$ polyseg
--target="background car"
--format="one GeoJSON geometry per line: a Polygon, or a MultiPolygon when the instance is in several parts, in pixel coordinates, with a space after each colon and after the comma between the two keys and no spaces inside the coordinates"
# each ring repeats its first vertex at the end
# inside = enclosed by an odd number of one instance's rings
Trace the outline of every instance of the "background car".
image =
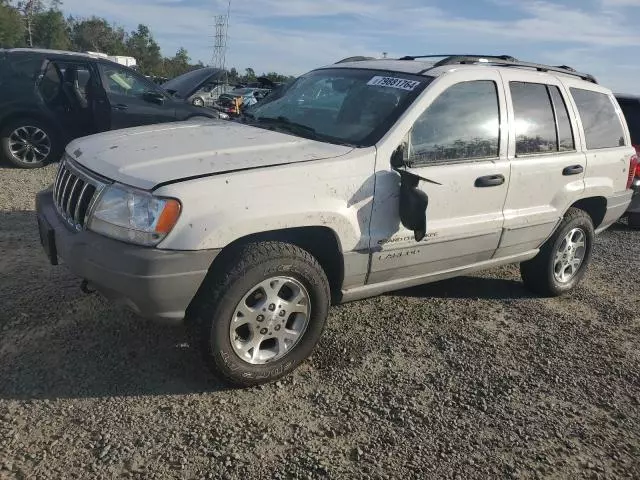
{"type": "Polygon", "coordinates": [[[208,83],[196,92],[189,98],[189,101],[193,106],[214,108],[216,103],[221,94],[230,93],[234,88],[233,86],[214,83],[208,83]]]}
{"type": "Polygon", "coordinates": [[[58,159],[65,145],[72,139],[108,130],[187,119],[195,117],[220,118],[220,113],[196,107],[185,101],[204,84],[220,76],[221,70],[213,68],[203,68],[175,78],[159,86],[132,69],[95,55],[60,51],[29,49],[0,50],[0,159],[22,168],[35,168],[58,159]]]}
{"type": "MultiPolygon", "coordinates": [[[[640,96],[621,94],[616,94],[616,98],[622,110],[627,122],[630,131],[632,143],[640,156],[640,96]]],[[[635,228],[640,228],[640,165],[636,166],[635,177],[632,184],[635,194],[627,211],[627,216],[629,225],[635,228]]],[[[630,176],[634,173],[629,172],[630,176]]]]}

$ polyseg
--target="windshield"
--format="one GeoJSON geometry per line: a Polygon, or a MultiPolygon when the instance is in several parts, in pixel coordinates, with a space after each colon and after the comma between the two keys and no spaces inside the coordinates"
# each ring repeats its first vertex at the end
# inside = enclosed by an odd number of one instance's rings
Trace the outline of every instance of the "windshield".
{"type": "Polygon", "coordinates": [[[245,121],[264,128],[281,129],[292,134],[330,142],[360,146],[371,146],[379,140],[430,81],[432,77],[420,76],[395,72],[357,69],[321,69],[306,74],[281,91],[268,96],[261,102],[252,107],[245,117],[245,121]]]}

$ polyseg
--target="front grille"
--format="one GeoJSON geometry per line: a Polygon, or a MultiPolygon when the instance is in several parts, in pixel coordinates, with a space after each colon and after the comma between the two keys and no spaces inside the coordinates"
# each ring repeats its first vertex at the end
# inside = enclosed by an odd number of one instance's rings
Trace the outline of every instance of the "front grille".
{"type": "Polygon", "coordinates": [[[79,231],[85,228],[86,220],[97,197],[104,186],[103,183],[91,177],[74,165],[67,159],[62,159],[54,184],[53,191],[54,203],[58,212],[67,222],[70,226],[79,231]]]}

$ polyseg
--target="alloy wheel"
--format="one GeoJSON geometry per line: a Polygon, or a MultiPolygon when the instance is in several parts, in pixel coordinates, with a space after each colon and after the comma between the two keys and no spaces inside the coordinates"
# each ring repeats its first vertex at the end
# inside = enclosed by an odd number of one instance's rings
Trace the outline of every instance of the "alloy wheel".
{"type": "Polygon", "coordinates": [[[560,244],[554,258],[554,276],[557,281],[561,283],[567,283],[576,275],[583,263],[586,252],[586,246],[587,239],[584,230],[580,228],[574,228],[569,231],[560,244]]]}
{"type": "Polygon", "coordinates": [[[277,276],[264,280],[249,290],[235,308],[229,331],[231,344],[238,357],[250,364],[260,365],[279,360],[292,350],[304,335],[308,325],[311,309],[310,298],[306,288],[296,278],[277,276]]]}
{"type": "Polygon", "coordinates": [[[30,164],[43,162],[49,155],[51,151],[51,140],[45,131],[35,126],[20,126],[13,131],[9,137],[9,149],[12,156],[18,161],[25,164],[30,164]]]}

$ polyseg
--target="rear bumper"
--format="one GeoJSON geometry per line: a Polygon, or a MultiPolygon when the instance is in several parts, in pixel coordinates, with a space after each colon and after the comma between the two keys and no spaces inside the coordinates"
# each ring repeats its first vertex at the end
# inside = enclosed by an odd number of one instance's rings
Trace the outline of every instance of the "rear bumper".
{"type": "Polygon", "coordinates": [[[112,300],[126,305],[141,316],[173,322],[180,322],[184,317],[186,309],[200,286],[219,250],[187,251],[171,251],[131,245],[85,230],[78,232],[71,230],[58,214],[53,203],[52,192],[48,189],[37,194],[36,206],[39,222],[52,232],[54,248],[53,256],[59,256],[73,273],[89,282],[90,286],[112,300]]]}
{"type": "Polygon", "coordinates": [[[595,230],[597,234],[605,230],[623,216],[630,204],[634,192],[631,190],[624,190],[626,191],[619,192],[607,198],[607,209],[603,220],[599,227],[595,230]]]}

